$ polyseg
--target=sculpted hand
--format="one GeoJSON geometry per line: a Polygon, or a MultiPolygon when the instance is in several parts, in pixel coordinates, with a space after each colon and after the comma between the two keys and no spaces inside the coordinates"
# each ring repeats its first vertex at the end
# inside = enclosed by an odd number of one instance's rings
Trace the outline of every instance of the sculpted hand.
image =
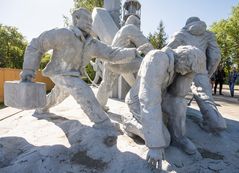
{"type": "Polygon", "coordinates": [[[153,47],[150,43],[146,43],[142,45],[137,48],[137,50],[141,55],[142,56],[144,57],[149,51],[153,50],[153,47]]]}
{"type": "Polygon", "coordinates": [[[143,59],[143,56],[141,52],[137,50],[136,51],[136,57],[135,58],[143,59]]]}
{"type": "Polygon", "coordinates": [[[32,81],[35,76],[35,72],[32,70],[27,69],[23,69],[21,73],[20,72],[21,81],[24,82],[32,82],[32,81]]]}
{"type": "Polygon", "coordinates": [[[147,159],[146,159],[150,166],[151,166],[157,169],[161,170],[162,168],[162,160],[164,160],[164,149],[160,148],[149,148],[148,154],[147,155],[147,159]]]}

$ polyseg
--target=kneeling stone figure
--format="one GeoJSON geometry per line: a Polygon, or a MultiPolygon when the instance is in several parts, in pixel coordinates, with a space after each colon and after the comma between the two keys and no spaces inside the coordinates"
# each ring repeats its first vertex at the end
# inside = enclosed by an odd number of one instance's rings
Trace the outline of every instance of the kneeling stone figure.
{"type": "Polygon", "coordinates": [[[176,49],[166,48],[159,50],[150,51],[142,61],[136,82],[126,97],[126,102],[132,115],[124,120],[125,131],[129,134],[134,134],[142,137],[145,141],[146,145],[149,149],[147,161],[154,166],[160,169],[163,158],[164,148],[170,145],[170,137],[173,144],[180,147],[188,154],[194,154],[196,151],[196,147],[185,135],[186,106],[187,108],[185,97],[189,90],[195,74],[205,72],[206,65],[205,62],[206,58],[203,52],[195,47],[189,46],[181,46],[176,49]],[[165,126],[164,119],[166,119],[168,130],[165,126]]]}

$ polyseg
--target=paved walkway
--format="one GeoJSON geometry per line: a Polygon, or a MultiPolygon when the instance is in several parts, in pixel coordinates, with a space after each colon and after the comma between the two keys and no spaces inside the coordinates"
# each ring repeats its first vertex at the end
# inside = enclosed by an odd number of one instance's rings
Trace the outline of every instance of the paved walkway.
{"type": "MultiPolygon", "coordinates": [[[[219,110],[224,117],[235,120],[239,121],[239,86],[236,86],[235,91],[235,96],[233,97],[230,96],[230,93],[228,85],[224,85],[223,88],[223,92],[222,90],[223,95],[218,95],[220,94],[214,95],[213,96],[213,97],[216,103],[219,110]]],[[[198,107],[194,99],[191,106],[194,108],[198,109],[198,107]]],[[[186,97],[189,99],[190,97],[191,96],[186,97]]]]}
{"type": "MultiPolygon", "coordinates": [[[[222,114],[223,115],[225,115],[225,117],[233,119],[239,121],[239,86],[236,86],[235,89],[235,96],[233,97],[230,96],[230,93],[228,85],[224,85],[223,88],[223,92],[222,90],[223,95],[213,95],[213,97],[217,105],[219,110],[222,114]]],[[[0,107],[0,121],[5,118],[14,114],[18,113],[21,110],[8,107],[4,107],[4,109],[1,109],[0,107]]],[[[191,106],[192,107],[198,109],[199,109],[195,101],[196,100],[193,100],[191,106]]],[[[193,96],[190,95],[186,97],[189,99],[193,96]]]]}
{"type": "MultiPolygon", "coordinates": [[[[131,173],[137,171],[137,173],[152,173],[153,171],[149,169],[145,160],[147,152],[147,147],[138,141],[130,138],[120,131],[117,138],[117,145],[114,144],[115,140],[110,140],[113,146],[110,147],[105,145],[108,130],[104,131],[97,131],[93,128],[91,128],[92,124],[84,113],[74,99],[70,96],[65,101],[51,109],[51,114],[36,115],[33,110],[25,111],[8,107],[0,110],[0,173],[7,173],[21,173],[32,172],[36,173],[49,172],[56,172],[61,173],[70,172],[74,173],[83,172],[87,173],[92,172],[113,173],[131,173]]],[[[237,89],[235,98],[231,98],[226,87],[222,96],[215,95],[214,98],[222,115],[227,119],[228,128],[218,136],[204,131],[191,119],[187,119],[187,135],[192,141],[198,149],[197,154],[189,156],[176,147],[171,146],[166,149],[166,159],[163,163],[163,172],[176,172],[180,173],[191,172],[202,172],[213,173],[217,172],[224,173],[239,173],[239,132],[239,103],[238,99],[239,93],[237,89]]],[[[109,102],[110,111],[109,115],[116,118],[127,114],[127,106],[121,101],[114,99],[110,99],[109,102]]],[[[191,107],[198,108],[194,100],[191,107]]]]}

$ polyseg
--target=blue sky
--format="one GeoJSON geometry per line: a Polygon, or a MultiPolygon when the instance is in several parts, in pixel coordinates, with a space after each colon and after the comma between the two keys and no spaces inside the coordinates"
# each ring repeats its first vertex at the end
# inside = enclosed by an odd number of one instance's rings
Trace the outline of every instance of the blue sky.
{"type": "MultiPolygon", "coordinates": [[[[183,27],[185,23],[187,18],[191,16],[197,16],[206,22],[209,27],[212,23],[222,19],[226,19],[230,16],[232,7],[239,4],[239,0],[139,0],[142,5],[142,30],[145,35],[148,35],[149,32],[154,32],[159,24],[160,20],[162,20],[164,24],[166,32],[168,36],[172,35],[173,33],[183,27]]],[[[64,25],[63,15],[70,16],[70,10],[73,6],[73,0],[0,0],[0,23],[6,25],[14,26],[18,28],[21,33],[26,37],[28,41],[37,36],[44,31],[57,27],[63,27],[64,25]]]]}

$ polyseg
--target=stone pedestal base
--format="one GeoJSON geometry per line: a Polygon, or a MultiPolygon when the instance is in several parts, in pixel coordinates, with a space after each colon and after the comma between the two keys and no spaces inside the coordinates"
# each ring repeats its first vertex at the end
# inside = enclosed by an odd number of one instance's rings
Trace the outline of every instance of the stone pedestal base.
{"type": "Polygon", "coordinates": [[[45,84],[43,83],[23,82],[15,81],[6,81],[4,84],[4,104],[7,106],[25,110],[34,109],[42,107],[46,104],[46,95],[45,84]]]}

